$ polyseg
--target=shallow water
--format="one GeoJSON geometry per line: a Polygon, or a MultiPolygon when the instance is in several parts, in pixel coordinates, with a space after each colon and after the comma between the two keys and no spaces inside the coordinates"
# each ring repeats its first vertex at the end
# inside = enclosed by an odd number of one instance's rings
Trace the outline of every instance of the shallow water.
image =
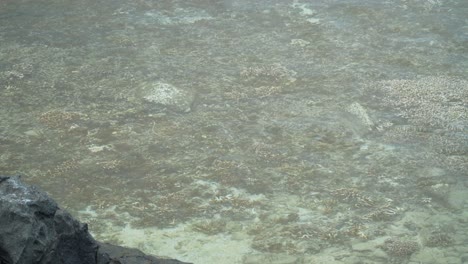
{"type": "Polygon", "coordinates": [[[125,244],[156,255],[164,255],[195,263],[219,263],[220,255],[227,263],[468,263],[468,180],[468,28],[467,24],[468,2],[431,0],[397,1],[193,1],[4,1],[0,2],[0,113],[0,174],[23,174],[25,181],[38,185],[82,221],[88,222],[97,239],[125,244]]]}

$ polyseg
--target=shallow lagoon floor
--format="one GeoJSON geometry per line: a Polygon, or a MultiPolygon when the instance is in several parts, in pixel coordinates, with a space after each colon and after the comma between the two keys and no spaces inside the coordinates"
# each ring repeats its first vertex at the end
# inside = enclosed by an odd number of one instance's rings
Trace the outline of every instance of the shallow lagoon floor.
{"type": "Polygon", "coordinates": [[[148,253],[168,256],[196,263],[217,263],[221,255],[225,263],[462,263],[468,262],[468,180],[468,52],[466,20],[468,5],[465,1],[264,1],[131,1],[45,1],[0,1],[0,175],[23,174],[25,181],[38,185],[82,221],[87,222],[96,238],[136,247],[148,253]]]}

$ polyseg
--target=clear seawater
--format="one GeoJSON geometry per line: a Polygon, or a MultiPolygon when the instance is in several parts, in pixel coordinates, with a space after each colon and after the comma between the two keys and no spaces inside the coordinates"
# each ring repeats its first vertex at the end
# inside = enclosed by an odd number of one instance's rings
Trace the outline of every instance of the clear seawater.
{"type": "Polygon", "coordinates": [[[81,221],[87,222],[96,239],[138,248],[145,252],[195,263],[468,263],[468,1],[462,0],[348,0],[271,1],[219,0],[182,1],[154,0],[115,1],[89,0],[1,0],[0,8],[0,175],[21,174],[26,182],[38,185],[81,221]]]}

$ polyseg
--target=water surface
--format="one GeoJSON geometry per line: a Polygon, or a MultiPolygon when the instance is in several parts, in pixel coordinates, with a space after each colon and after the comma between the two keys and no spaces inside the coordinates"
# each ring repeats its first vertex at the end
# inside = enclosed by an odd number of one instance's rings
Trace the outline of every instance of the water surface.
{"type": "Polygon", "coordinates": [[[90,229],[98,239],[139,248],[145,252],[197,263],[241,263],[462,263],[468,262],[468,180],[468,29],[467,24],[468,2],[431,0],[353,1],[334,0],[306,1],[85,1],[7,1],[0,1],[0,175],[21,174],[27,182],[38,185],[82,221],[89,223],[90,229]]]}

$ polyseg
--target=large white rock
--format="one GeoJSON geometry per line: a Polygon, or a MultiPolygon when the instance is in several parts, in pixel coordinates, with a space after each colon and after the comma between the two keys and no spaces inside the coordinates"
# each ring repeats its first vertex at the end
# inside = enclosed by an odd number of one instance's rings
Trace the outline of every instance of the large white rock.
{"type": "Polygon", "coordinates": [[[194,99],[194,96],[192,92],[181,89],[167,83],[157,82],[145,85],[144,89],[144,93],[143,97],[145,101],[157,104],[164,106],[171,110],[179,112],[187,112],[191,111],[191,107],[194,99]]]}

